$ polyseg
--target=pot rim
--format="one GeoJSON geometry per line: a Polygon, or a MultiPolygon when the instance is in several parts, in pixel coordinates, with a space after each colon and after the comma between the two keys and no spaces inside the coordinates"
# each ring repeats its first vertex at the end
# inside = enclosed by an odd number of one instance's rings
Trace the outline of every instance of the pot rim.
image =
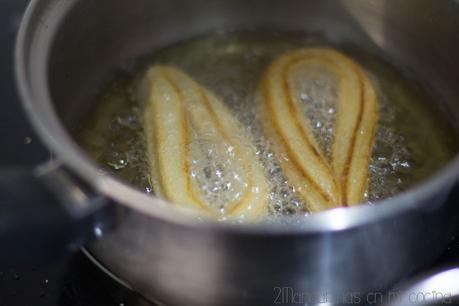
{"type": "MultiPolygon", "coordinates": [[[[242,234],[269,234],[280,235],[318,233],[347,230],[356,227],[363,226],[372,222],[421,208],[423,203],[437,195],[442,188],[447,191],[459,180],[459,153],[452,161],[426,180],[391,198],[379,201],[372,205],[366,205],[344,208],[339,208],[303,217],[280,217],[281,223],[263,222],[259,224],[235,224],[200,218],[196,218],[196,214],[188,209],[176,206],[156,197],[149,196],[128,186],[116,178],[102,173],[97,165],[92,161],[88,159],[65,129],[52,108],[52,103],[47,84],[46,71],[47,63],[30,65],[29,61],[32,53],[29,44],[44,24],[37,12],[45,6],[49,7],[50,1],[31,0],[21,22],[17,38],[15,52],[15,77],[22,104],[29,120],[46,146],[50,148],[64,163],[68,167],[91,185],[96,191],[104,196],[139,212],[162,221],[195,228],[229,231],[242,234]],[[37,75],[34,80],[30,73],[42,68],[37,81],[37,75]],[[49,109],[44,109],[41,104],[36,102],[40,100],[45,102],[49,109]]],[[[50,30],[46,37],[50,43],[53,34],[50,30]]],[[[67,9],[72,5],[72,1],[67,1],[67,9]]],[[[53,24],[59,25],[58,17],[53,24]]],[[[46,53],[46,48],[39,51],[46,53]]],[[[47,29],[53,27],[48,24],[47,29]]]]}

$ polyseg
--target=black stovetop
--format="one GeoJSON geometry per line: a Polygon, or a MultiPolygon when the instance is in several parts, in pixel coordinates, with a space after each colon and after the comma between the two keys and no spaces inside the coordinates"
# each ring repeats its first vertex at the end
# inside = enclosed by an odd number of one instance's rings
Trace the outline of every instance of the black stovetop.
{"type": "MultiPolygon", "coordinates": [[[[136,294],[120,285],[100,270],[80,252],[52,264],[44,266],[2,260],[1,254],[9,249],[4,244],[0,249],[0,306],[84,306],[124,306],[150,305],[136,294]]],[[[11,167],[17,165],[36,165],[49,159],[49,153],[40,142],[25,118],[19,103],[15,89],[13,73],[13,53],[14,37],[27,1],[23,0],[0,0],[0,101],[1,105],[0,118],[0,167],[11,167]]],[[[450,248],[438,262],[427,269],[428,270],[459,263],[459,242],[452,241],[450,248]]]]}
{"type": "MultiPolygon", "coordinates": [[[[1,245],[0,250],[0,306],[94,306],[149,305],[137,295],[123,287],[106,275],[81,253],[74,254],[60,261],[46,266],[33,264],[33,250],[30,251],[31,263],[26,264],[3,259],[1,254],[8,251],[8,245],[1,245]]],[[[29,166],[34,166],[46,161],[50,158],[50,153],[41,143],[26,119],[20,105],[15,88],[13,69],[13,54],[15,35],[23,12],[27,3],[25,0],[0,0],[0,146],[0,167],[29,166]]]]}

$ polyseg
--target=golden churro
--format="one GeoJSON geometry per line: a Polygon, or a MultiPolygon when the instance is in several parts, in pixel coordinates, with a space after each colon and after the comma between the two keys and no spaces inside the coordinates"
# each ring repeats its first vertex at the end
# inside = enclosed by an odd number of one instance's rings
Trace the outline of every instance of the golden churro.
{"type": "Polygon", "coordinates": [[[306,204],[310,211],[314,212],[344,205],[352,205],[360,203],[365,189],[371,152],[377,119],[377,106],[376,95],[371,83],[357,63],[335,50],[323,48],[309,48],[287,52],[272,63],[263,77],[260,86],[258,102],[265,124],[265,130],[274,144],[274,150],[285,174],[293,187],[306,204]],[[319,148],[309,123],[303,114],[301,101],[295,91],[294,80],[298,78],[299,72],[312,68],[322,68],[336,77],[338,87],[337,116],[335,124],[331,167],[319,148]]]}
{"type": "MultiPolygon", "coordinates": [[[[267,203],[268,185],[263,168],[256,154],[256,150],[242,125],[216,96],[198,84],[184,73],[175,68],[160,66],[156,66],[149,70],[140,88],[141,99],[145,102],[144,126],[152,183],[157,194],[174,203],[200,208],[215,216],[223,218],[235,218],[249,220],[257,219],[267,214],[267,203]],[[193,160],[192,137],[202,138],[213,144],[213,150],[225,157],[230,159],[233,167],[240,170],[237,177],[244,182],[236,197],[227,201],[224,206],[214,205],[204,196],[202,191],[193,178],[190,162],[193,160]]],[[[193,157],[203,159],[202,155],[193,157]]]]}

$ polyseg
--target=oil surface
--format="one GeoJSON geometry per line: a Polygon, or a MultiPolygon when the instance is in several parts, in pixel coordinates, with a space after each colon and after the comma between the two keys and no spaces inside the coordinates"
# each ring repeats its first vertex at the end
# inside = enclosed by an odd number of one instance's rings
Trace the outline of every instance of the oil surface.
{"type": "MultiPolygon", "coordinates": [[[[258,33],[232,33],[210,35],[182,43],[163,50],[142,61],[135,73],[127,72],[118,73],[111,84],[95,100],[91,111],[76,133],[76,137],[89,156],[98,162],[103,169],[112,173],[128,183],[148,193],[153,193],[150,181],[142,128],[142,105],[137,99],[137,86],[145,68],[155,64],[166,64],[180,68],[220,97],[229,107],[235,116],[244,124],[256,145],[259,158],[263,164],[270,182],[269,206],[272,215],[307,214],[302,203],[294,195],[271,151],[269,142],[264,138],[255,106],[256,89],[261,75],[273,59],[287,50],[307,46],[323,46],[319,38],[300,34],[278,34],[262,35],[258,33]]],[[[352,47],[334,46],[361,64],[374,83],[379,99],[379,120],[365,198],[368,203],[391,197],[428,177],[447,163],[457,152],[456,135],[436,107],[437,103],[418,83],[408,79],[386,62],[352,47]]],[[[336,108],[336,88],[332,77],[319,73],[306,73],[302,79],[300,99],[304,102],[305,121],[309,119],[321,147],[329,159],[336,108]]],[[[193,160],[193,177],[210,200],[228,196],[228,184],[243,184],[243,182],[232,182],[230,177],[222,175],[221,167],[206,165],[199,160],[193,160]]]]}

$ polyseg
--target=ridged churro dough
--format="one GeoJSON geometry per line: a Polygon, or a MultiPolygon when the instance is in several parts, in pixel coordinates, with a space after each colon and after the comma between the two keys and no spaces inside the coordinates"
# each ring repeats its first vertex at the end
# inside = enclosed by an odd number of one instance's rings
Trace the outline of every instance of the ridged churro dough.
{"type": "Polygon", "coordinates": [[[285,174],[292,185],[311,211],[315,212],[344,205],[355,205],[362,201],[367,181],[368,169],[377,121],[377,98],[372,84],[358,64],[338,51],[326,48],[305,48],[287,52],[274,61],[263,76],[259,88],[259,107],[263,120],[266,133],[273,143],[274,150],[278,156],[285,156],[278,159],[285,174]],[[332,148],[332,159],[330,165],[320,149],[312,132],[311,125],[304,116],[298,94],[300,90],[297,85],[302,72],[309,69],[324,70],[335,77],[337,84],[337,109],[332,148]]]}
{"type": "Polygon", "coordinates": [[[259,219],[267,214],[267,202],[268,184],[262,166],[257,157],[255,148],[249,139],[244,128],[216,96],[201,86],[180,70],[171,67],[155,66],[148,71],[140,89],[140,95],[145,104],[144,115],[144,128],[147,146],[147,153],[150,160],[151,178],[155,192],[171,202],[198,208],[220,218],[234,218],[248,220],[259,219]],[[206,150],[220,159],[219,165],[221,174],[228,171],[240,184],[233,183],[218,195],[216,201],[211,201],[206,195],[206,191],[197,184],[197,179],[193,172],[193,161],[205,159],[198,150],[201,145],[213,146],[211,150],[206,150]]]}

